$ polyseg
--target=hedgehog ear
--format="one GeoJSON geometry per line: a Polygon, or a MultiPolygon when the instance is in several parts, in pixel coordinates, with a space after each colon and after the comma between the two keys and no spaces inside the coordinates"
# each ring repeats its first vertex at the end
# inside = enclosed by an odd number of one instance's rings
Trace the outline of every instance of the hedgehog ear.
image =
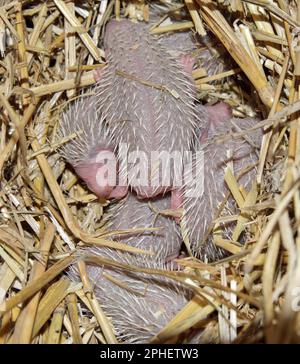
{"type": "Polygon", "coordinates": [[[180,66],[182,66],[185,72],[191,75],[193,70],[194,65],[196,60],[195,58],[188,54],[182,54],[179,58],[179,62],[180,66]]]}
{"type": "Polygon", "coordinates": [[[231,107],[227,103],[223,102],[220,102],[216,104],[211,106],[196,105],[196,109],[199,114],[199,118],[202,122],[199,132],[198,136],[201,143],[205,143],[209,137],[213,136],[218,126],[230,120],[233,116],[231,107]]]}
{"type": "Polygon", "coordinates": [[[208,113],[209,117],[209,121],[215,125],[225,122],[229,120],[233,117],[231,107],[226,103],[224,102],[220,102],[212,106],[206,106],[206,109],[208,113]]]}

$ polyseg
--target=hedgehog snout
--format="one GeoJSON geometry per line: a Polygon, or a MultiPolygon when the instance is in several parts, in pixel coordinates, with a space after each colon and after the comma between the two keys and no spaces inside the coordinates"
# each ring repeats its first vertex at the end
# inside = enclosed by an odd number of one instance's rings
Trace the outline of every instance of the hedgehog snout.
{"type": "Polygon", "coordinates": [[[86,184],[91,191],[95,193],[98,197],[103,198],[108,198],[111,194],[116,186],[117,174],[117,164],[116,159],[114,153],[109,150],[98,150],[94,156],[88,158],[84,161],[74,167],[76,172],[80,177],[86,184]]]}

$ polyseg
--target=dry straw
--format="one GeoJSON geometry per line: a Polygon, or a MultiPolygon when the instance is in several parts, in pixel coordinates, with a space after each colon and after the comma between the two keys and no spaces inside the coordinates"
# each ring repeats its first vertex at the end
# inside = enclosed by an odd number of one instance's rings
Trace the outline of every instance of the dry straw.
{"type": "MultiPolygon", "coordinates": [[[[168,12],[153,20],[152,16],[160,7],[154,9],[145,1],[37,1],[0,1],[0,119],[0,164],[1,180],[0,205],[0,343],[117,343],[115,331],[95,295],[85,268],[88,262],[121,266],[115,262],[86,255],[84,261],[78,262],[76,251],[86,245],[107,246],[136,253],[140,251],[111,240],[112,232],[105,230],[101,223],[106,202],[99,202],[84,186],[58,156],[56,135],[61,109],[85,87],[95,84],[94,71],[105,66],[105,56],[100,43],[106,21],[112,17],[121,18],[125,15],[136,21],[152,21],[151,33],[156,34],[189,30],[201,37],[210,32],[214,33],[218,43],[224,46],[236,64],[212,76],[200,64],[193,72],[200,101],[226,101],[231,105],[236,116],[261,116],[263,121],[257,123],[256,128],[263,128],[265,133],[260,152],[256,178],[250,191],[246,191],[228,166],[223,177],[238,206],[237,214],[229,217],[235,224],[231,240],[222,238],[216,229],[224,217],[216,216],[212,229],[216,244],[232,254],[225,259],[210,265],[189,257],[178,260],[183,269],[176,273],[122,265],[124,269],[166,276],[181,282],[194,292],[194,297],[152,340],[152,342],[175,342],[182,339],[181,334],[193,328],[198,330],[200,342],[236,342],[299,343],[300,221],[300,184],[299,161],[300,150],[299,93],[300,58],[299,45],[300,4],[292,1],[221,0],[215,1],[201,0],[167,1],[168,12]],[[64,273],[73,262],[78,263],[82,284],[72,284],[64,273]]],[[[250,129],[244,136],[251,139],[250,129]]]]}

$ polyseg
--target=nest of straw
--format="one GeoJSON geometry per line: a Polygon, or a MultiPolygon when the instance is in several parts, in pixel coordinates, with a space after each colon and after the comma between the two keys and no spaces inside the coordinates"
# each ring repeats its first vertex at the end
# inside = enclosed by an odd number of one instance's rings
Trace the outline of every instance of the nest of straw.
{"type": "MultiPolygon", "coordinates": [[[[0,169],[1,173],[0,216],[0,343],[112,343],[116,340],[110,323],[93,294],[84,262],[79,263],[82,282],[75,285],[63,274],[74,260],[74,252],[83,246],[108,244],[119,247],[100,224],[107,203],[98,201],[77,178],[56,152],[59,144],[55,138],[61,111],[84,87],[95,84],[93,71],[105,65],[105,53],[100,49],[104,23],[110,18],[128,17],[137,21],[151,21],[151,7],[148,1],[93,0],[89,1],[0,1],[0,106],[0,169]],[[86,307],[91,314],[84,314],[86,307]]],[[[180,274],[170,273],[174,279],[181,279],[181,274],[196,279],[198,296],[192,299],[155,338],[156,342],[175,342],[183,331],[197,327],[202,329],[201,341],[211,343],[245,342],[290,343],[299,342],[300,229],[299,160],[300,156],[299,87],[300,65],[299,39],[300,10],[295,1],[232,0],[205,1],[189,0],[158,1],[170,10],[152,29],[154,34],[189,29],[204,37],[209,29],[226,49],[236,64],[232,68],[210,77],[202,67],[194,71],[199,98],[206,101],[224,100],[231,105],[236,116],[258,116],[263,120],[256,125],[265,130],[257,170],[256,184],[248,194],[239,186],[235,176],[228,174],[224,177],[239,207],[232,241],[216,236],[215,243],[233,254],[228,258],[210,265],[187,257],[180,261],[184,269],[180,274]],[[244,245],[237,244],[237,238],[245,229],[247,238],[244,245]],[[188,16],[181,18],[180,11],[184,7],[188,16]]]]}

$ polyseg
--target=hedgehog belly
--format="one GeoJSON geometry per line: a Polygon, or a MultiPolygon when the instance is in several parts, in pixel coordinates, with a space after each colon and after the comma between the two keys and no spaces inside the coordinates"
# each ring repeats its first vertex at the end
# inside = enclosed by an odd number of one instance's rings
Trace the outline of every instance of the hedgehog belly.
{"type": "Polygon", "coordinates": [[[146,231],[136,234],[130,234],[114,236],[113,239],[137,248],[154,252],[156,254],[150,259],[158,259],[164,261],[179,257],[182,240],[178,227],[172,218],[163,216],[158,214],[162,210],[169,208],[170,202],[170,196],[161,197],[150,201],[150,202],[138,200],[134,195],[130,194],[127,197],[109,209],[108,214],[107,227],[110,231],[116,230],[142,228],[160,228],[156,231],[146,231]]]}

